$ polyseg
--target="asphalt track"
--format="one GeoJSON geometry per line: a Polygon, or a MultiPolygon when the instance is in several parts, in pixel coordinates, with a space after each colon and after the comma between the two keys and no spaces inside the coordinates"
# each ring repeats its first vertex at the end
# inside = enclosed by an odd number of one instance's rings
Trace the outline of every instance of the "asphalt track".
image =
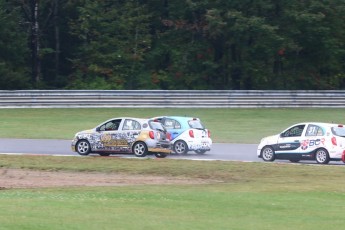
{"type": "MultiPolygon", "coordinates": [[[[0,139],[0,154],[29,155],[42,155],[65,156],[80,156],[71,150],[71,140],[58,140],[36,139],[0,139]]],[[[213,143],[211,151],[207,152],[202,155],[195,154],[194,152],[190,152],[186,155],[180,155],[172,154],[166,157],[168,158],[177,159],[202,160],[211,160],[232,161],[255,162],[265,162],[256,156],[257,144],[243,144],[221,143],[213,143]]],[[[129,158],[136,157],[132,154],[114,154],[109,157],[120,157],[129,158]]],[[[344,165],[343,162],[330,161],[329,165],[344,165]]],[[[300,164],[316,164],[316,161],[301,161],[300,164]]],[[[276,160],[275,163],[290,163],[288,160],[276,160]]],[[[88,156],[100,156],[97,154],[91,154],[88,156]]],[[[155,158],[154,154],[147,157],[155,158]]]]}
{"type": "MultiPolygon", "coordinates": [[[[0,154],[31,154],[46,155],[79,156],[79,155],[71,150],[71,140],[54,140],[32,139],[0,139],[0,154]]],[[[182,156],[173,154],[166,158],[192,159],[199,160],[217,160],[240,161],[248,161],[253,162],[262,160],[257,158],[256,154],[257,144],[233,144],[213,143],[211,151],[207,152],[203,155],[198,155],[193,152],[190,152],[186,155],[182,156]]],[[[123,154],[114,154],[110,156],[132,157],[135,155],[123,154]]]]}

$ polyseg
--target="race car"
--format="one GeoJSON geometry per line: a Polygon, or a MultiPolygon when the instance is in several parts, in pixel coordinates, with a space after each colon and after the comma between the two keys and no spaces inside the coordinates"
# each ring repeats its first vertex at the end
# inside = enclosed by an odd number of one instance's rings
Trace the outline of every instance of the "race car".
{"type": "Polygon", "coordinates": [[[345,150],[345,127],[341,124],[324,123],[314,122],[306,122],[293,125],[279,134],[263,138],[260,143],[257,150],[257,156],[265,161],[273,161],[276,159],[282,159],[289,160],[292,162],[298,162],[301,160],[314,160],[320,164],[327,164],[331,161],[339,161],[344,158],[345,150]]]}
{"type": "Polygon", "coordinates": [[[210,135],[210,131],[204,127],[199,118],[192,117],[174,116],[161,116],[159,117],[151,118],[152,120],[161,122],[166,129],[169,133],[171,137],[172,149],[175,153],[183,155],[188,153],[188,151],[193,151],[198,154],[203,154],[207,151],[211,151],[212,141],[210,135]]]}
{"type": "Polygon", "coordinates": [[[150,153],[154,153],[156,157],[163,158],[167,156],[167,154],[171,153],[171,145],[169,135],[161,123],[153,121],[154,120],[126,117],[122,117],[118,118],[113,118],[104,122],[92,129],[83,131],[76,133],[71,145],[72,151],[78,152],[81,155],[87,155],[91,153],[97,153],[102,156],[108,156],[114,153],[133,153],[138,157],[144,157],[150,153]]]}

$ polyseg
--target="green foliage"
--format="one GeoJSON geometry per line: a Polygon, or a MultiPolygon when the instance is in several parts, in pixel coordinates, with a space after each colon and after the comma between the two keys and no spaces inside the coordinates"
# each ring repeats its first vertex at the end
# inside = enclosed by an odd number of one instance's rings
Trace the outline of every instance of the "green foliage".
{"type": "Polygon", "coordinates": [[[80,41],[79,51],[76,58],[72,60],[78,74],[77,79],[71,78],[71,84],[79,85],[78,80],[82,79],[90,85],[97,85],[101,78],[111,89],[131,89],[141,87],[137,84],[138,79],[137,75],[141,73],[145,54],[150,48],[151,40],[151,36],[148,31],[149,29],[149,14],[144,6],[138,1],[133,0],[129,1],[120,1],[111,3],[107,1],[86,1],[83,6],[78,7],[78,19],[71,22],[71,27],[74,34],[79,37],[80,41]]]}
{"type": "MultiPolygon", "coordinates": [[[[105,1],[78,0],[16,1],[12,2],[1,0],[2,8],[0,20],[6,18],[6,22],[0,30],[2,41],[0,45],[1,55],[6,57],[6,67],[2,71],[11,72],[11,66],[21,67],[5,77],[0,77],[1,86],[5,89],[14,88],[7,79],[27,78],[27,69],[32,69],[32,81],[36,87],[51,88],[86,89],[287,89],[291,90],[296,89],[345,89],[345,82],[341,77],[345,70],[344,62],[345,56],[345,20],[343,16],[345,12],[345,0],[324,1],[320,0],[302,1],[295,0],[287,1],[218,0],[210,1],[205,0],[165,1],[153,0],[105,1]],[[36,22],[39,29],[38,37],[32,31],[36,22]],[[40,50],[35,57],[34,43],[40,45],[40,50]],[[32,16],[37,6],[37,22],[32,16]],[[28,48],[32,54],[31,60],[27,59],[28,48]]],[[[17,88],[29,87],[24,83],[17,88]]]]}
{"type": "Polygon", "coordinates": [[[26,65],[28,50],[26,43],[27,36],[23,31],[23,27],[18,23],[20,20],[20,14],[18,9],[14,8],[8,3],[4,0],[0,0],[0,70],[0,89],[22,89],[30,87],[29,81],[29,77],[27,72],[28,68],[26,65]]]}

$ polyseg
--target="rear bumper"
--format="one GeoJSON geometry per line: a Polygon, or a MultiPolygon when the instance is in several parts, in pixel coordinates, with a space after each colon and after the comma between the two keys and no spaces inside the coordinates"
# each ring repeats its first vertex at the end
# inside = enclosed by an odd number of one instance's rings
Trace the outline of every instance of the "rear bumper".
{"type": "Polygon", "coordinates": [[[201,150],[210,151],[212,146],[212,140],[208,138],[207,139],[195,140],[188,141],[187,143],[189,151],[201,150]]]}

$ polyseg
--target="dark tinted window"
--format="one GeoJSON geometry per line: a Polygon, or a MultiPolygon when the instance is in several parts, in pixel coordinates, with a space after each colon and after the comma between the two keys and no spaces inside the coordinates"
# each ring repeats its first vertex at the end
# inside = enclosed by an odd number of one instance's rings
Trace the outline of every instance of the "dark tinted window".
{"type": "Polygon", "coordinates": [[[297,125],[299,126],[295,126],[289,129],[280,135],[283,137],[296,137],[301,136],[304,129],[305,125],[297,125]]]}
{"type": "Polygon", "coordinates": [[[200,120],[194,119],[193,120],[189,120],[188,123],[190,127],[190,128],[199,129],[204,129],[204,127],[202,123],[201,124],[200,120]]]}
{"type": "Polygon", "coordinates": [[[113,120],[106,123],[101,126],[100,126],[99,130],[102,131],[109,131],[118,130],[119,127],[121,122],[121,119],[117,119],[119,120],[113,120]]]}
{"type": "Polygon", "coordinates": [[[125,121],[122,129],[125,130],[141,130],[141,126],[140,123],[134,120],[128,119],[125,120],[125,121]]]}
{"type": "Polygon", "coordinates": [[[320,127],[316,125],[308,125],[308,126],[305,136],[323,136],[324,134],[323,129],[320,127]]]}
{"type": "Polygon", "coordinates": [[[151,129],[156,130],[165,130],[165,129],[161,123],[152,121],[149,121],[149,125],[151,129]]]}
{"type": "Polygon", "coordinates": [[[333,134],[337,136],[345,137],[345,127],[332,127],[332,129],[331,129],[333,134]]]}
{"type": "Polygon", "coordinates": [[[181,129],[181,124],[177,121],[173,119],[166,118],[165,120],[164,118],[163,125],[168,129],[181,129]]]}

